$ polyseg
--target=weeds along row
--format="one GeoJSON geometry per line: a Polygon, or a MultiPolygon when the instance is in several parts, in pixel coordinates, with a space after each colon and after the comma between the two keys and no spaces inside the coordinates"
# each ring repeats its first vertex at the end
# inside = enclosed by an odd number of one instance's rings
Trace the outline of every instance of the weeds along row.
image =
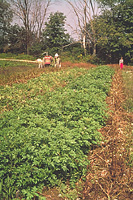
{"type": "Polygon", "coordinates": [[[36,99],[38,102],[38,100],[42,95],[43,97],[43,99],[47,98],[49,92],[55,90],[60,87],[63,87],[69,83],[69,81],[70,81],[81,75],[86,73],[86,71],[87,70],[78,68],[75,70],[76,69],[70,70],[63,70],[55,72],[53,72],[49,71],[44,73],[38,77],[28,80],[27,83],[23,84],[23,83],[18,84],[14,84],[11,86],[8,85],[4,86],[0,86],[0,90],[1,94],[0,99],[1,102],[0,107],[1,112],[9,110],[11,110],[17,107],[17,108],[24,107],[24,106],[29,104],[29,102],[36,99]]]}
{"type": "Polygon", "coordinates": [[[4,61],[0,60],[0,85],[7,85],[5,84],[11,85],[15,82],[19,82],[21,81],[26,82],[26,80],[31,78],[31,77],[33,78],[37,73],[37,64],[22,62],[8,61],[4,61]]]}
{"type": "Polygon", "coordinates": [[[12,87],[8,86],[1,88],[1,95],[2,109],[9,110],[1,113],[0,122],[0,173],[1,187],[0,191],[1,199],[11,199],[15,198],[16,192],[19,191],[19,195],[25,199],[32,199],[33,196],[38,196],[37,191],[41,191],[44,186],[57,186],[60,180],[65,181],[69,180],[71,185],[73,185],[80,178],[85,176],[89,161],[87,158],[88,151],[93,145],[97,145],[101,139],[101,135],[97,130],[105,124],[107,117],[107,108],[105,100],[110,88],[114,71],[111,67],[103,66],[99,67],[90,69],[91,70],[76,68],[47,74],[43,74],[39,77],[28,81],[27,84],[14,84],[12,87]]]}

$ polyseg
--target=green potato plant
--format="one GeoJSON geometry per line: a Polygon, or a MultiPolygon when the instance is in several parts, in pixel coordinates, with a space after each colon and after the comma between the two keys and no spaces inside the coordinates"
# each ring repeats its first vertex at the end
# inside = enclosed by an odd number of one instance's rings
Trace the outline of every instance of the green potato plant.
{"type": "Polygon", "coordinates": [[[114,70],[106,66],[101,66],[94,69],[88,70],[77,68],[49,74],[44,74],[37,78],[29,81],[27,84],[14,85],[11,87],[2,88],[2,98],[3,105],[11,103],[12,110],[3,112],[0,117],[0,178],[1,182],[0,187],[0,192],[1,198],[11,199],[15,198],[16,192],[20,190],[20,196],[26,199],[31,199],[36,196],[38,196],[37,191],[41,191],[44,185],[51,187],[59,185],[60,181],[65,182],[69,180],[72,185],[80,178],[85,176],[89,162],[87,155],[93,145],[98,145],[101,139],[101,135],[97,130],[105,124],[107,117],[107,109],[105,99],[108,94],[111,84],[111,80],[114,70]],[[53,90],[50,89],[59,81],[64,83],[64,81],[67,83],[65,87],[57,87],[53,90]],[[42,96],[38,91],[42,87],[45,91],[42,96]],[[25,93],[26,98],[24,103],[22,97],[25,93]],[[10,95],[15,93],[15,99],[10,95]],[[5,97],[9,98],[7,101],[5,97]]]}

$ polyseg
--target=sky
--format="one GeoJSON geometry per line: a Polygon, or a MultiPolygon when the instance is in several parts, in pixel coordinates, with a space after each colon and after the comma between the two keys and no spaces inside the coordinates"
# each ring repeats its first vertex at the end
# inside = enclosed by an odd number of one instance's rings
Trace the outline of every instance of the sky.
{"type": "MultiPolygon", "coordinates": [[[[64,13],[64,14],[66,17],[66,24],[65,29],[66,27],[67,31],[71,36],[73,38],[76,40],[79,40],[79,35],[77,35],[76,31],[74,30],[79,29],[76,15],[73,10],[73,8],[65,1],[67,0],[52,0],[52,4],[50,8],[50,12],[54,12],[53,13],[57,11],[60,12],[64,13]]],[[[96,1],[93,1],[94,11],[95,9],[95,14],[98,14],[99,12],[99,11],[96,1]]],[[[78,3],[81,2],[83,3],[83,1],[77,0],[71,0],[71,4],[72,2],[74,6],[76,1],[77,5],[81,5],[78,3]]],[[[90,5],[89,2],[89,0],[87,0],[88,5],[90,5]]],[[[92,14],[91,10],[90,12],[89,10],[90,14],[92,14]]],[[[82,5],[81,8],[83,8],[82,5]]]]}
{"type": "MultiPolygon", "coordinates": [[[[65,32],[70,34],[69,35],[73,38],[78,41],[80,38],[79,39],[79,34],[77,34],[75,30],[80,28],[78,26],[76,14],[74,13],[73,8],[69,5],[70,4],[65,1],[67,0],[51,0],[52,2],[50,6],[49,7],[46,18],[48,19],[49,15],[51,12],[54,13],[58,11],[58,12],[62,12],[66,18],[65,28],[67,31],[65,32]]],[[[20,24],[22,23],[20,19],[16,18],[15,18],[14,22],[16,21],[20,24]]],[[[71,4],[72,2],[75,6],[75,1],[76,3],[80,2],[80,0],[79,1],[77,0],[71,0],[71,4]]],[[[42,2],[44,1],[42,0],[41,0],[42,2]]],[[[81,1],[82,3],[83,1],[81,0],[81,1]]]]}
{"type": "MultiPolygon", "coordinates": [[[[64,14],[66,17],[66,23],[65,27],[67,31],[71,36],[72,38],[77,39],[78,39],[78,37],[74,30],[76,29],[77,25],[77,20],[75,14],[74,14],[72,9],[70,5],[64,0],[53,0],[53,3],[50,8],[49,11],[55,13],[53,12],[58,12],[56,11],[60,12],[64,13],[64,14]]],[[[73,0],[70,1],[73,2],[73,0]]]]}
{"type": "MultiPolygon", "coordinates": [[[[77,26],[76,25],[76,16],[75,16],[71,7],[65,0],[51,0],[52,2],[49,8],[47,13],[47,17],[45,18],[48,18],[51,12],[54,13],[58,11],[59,12],[61,12],[65,14],[63,15],[67,17],[66,18],[65,29],[67,30],[66,33],[69,33],[71,37],[77,40],[78,38],[77,34],[74,33],[74,29],[75,30],[77,26]]],[[[18,23],[20,26],[22,23],[22,22],[19,18],[15,16],[13,23],[13,24],[18,23]]],[[[71,0],[72,3],[75,0],[71,0]]],[[[40,0],[42,1],[44,0],[40,0]]]]}

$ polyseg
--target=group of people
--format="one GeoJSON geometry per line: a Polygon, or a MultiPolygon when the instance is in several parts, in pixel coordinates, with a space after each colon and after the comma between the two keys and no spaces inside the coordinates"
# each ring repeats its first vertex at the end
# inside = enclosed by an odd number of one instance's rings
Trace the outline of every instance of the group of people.
{"type": "Polygon", "coordinates": [[[50,66],[51,62],[54,61],[54,67],[60,68],[61,66],[61,60],[57,52],[54,57],[54,58],[51,56],[47,56],[49,55],[44,56],[43,61],[45,67],[50,66]]]}
{"type": "MultiPolygon", "coordinates": [[[[40,66],[40,65],[41,64],[41,65],[43,67],[43,66],[47,67],[45,66],[50,66],[51,62],[54,61],[54,67],[60,68],[61,66],[61,60],[57,52],[54,57],[54,60],[53,57],[48,55],[44,56],[43,60],[39,59],[38,58],[38,62],[40,62],[42,62],[42,63],[38,63],[40,64],[38,65],[40,66]]],[[[122,56],[121,59],[120,58],[119,63],[120,69],[123,69],[123,65],[124,61],[122,56]]],[[[39,67],[40,68],[42,68],[40,67],[39,67]]]]}

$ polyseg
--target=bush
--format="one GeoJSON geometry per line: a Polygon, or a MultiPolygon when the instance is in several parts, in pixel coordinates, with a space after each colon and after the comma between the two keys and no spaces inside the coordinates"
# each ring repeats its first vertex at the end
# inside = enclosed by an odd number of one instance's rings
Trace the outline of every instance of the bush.
{"type": "Polygon", "coordinates": [[[84,57],[84,61],[89,63],[99,65],[104,64],[104,61],[103,61],[99,58],[97,56],[91,55],[86,55],[88,56],[84,57]]]}

